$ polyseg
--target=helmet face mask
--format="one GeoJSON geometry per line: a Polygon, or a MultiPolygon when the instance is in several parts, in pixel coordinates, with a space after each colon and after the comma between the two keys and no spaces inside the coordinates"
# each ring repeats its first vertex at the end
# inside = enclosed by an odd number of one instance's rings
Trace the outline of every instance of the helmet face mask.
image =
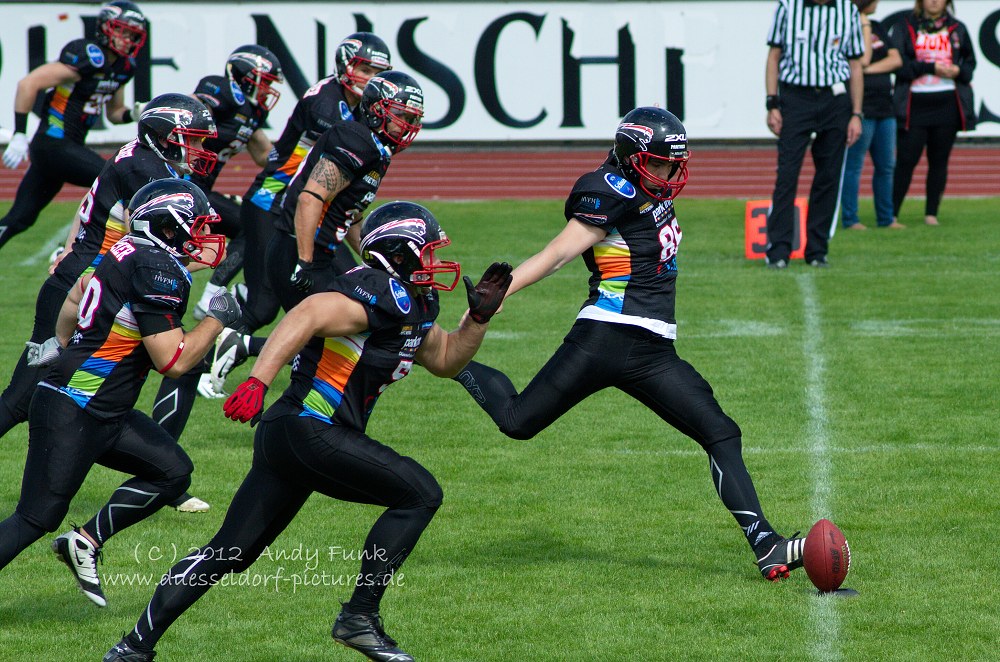
{"type": "Polygon", "coordinates": [[[209,110],[199,101],[183,94],[169,93],[157,97],[148,103],[138,119],[140,141],[152,150],[162,159],[184,173],[208,175],[217,163],[217,154],[201,147],[203,139],[217,137],[217,128],[209,110]]]}
{"type": "Polygon", "coordinates": [[[412,143],[421,127],[424,110],[423,93],[418,83],[409,75],[399,71],[388,71],[372,78],[365,87],[359,107],[359,114],[366,125],[395,152],[400,152],[412,143]]]}
{"type": "Polygon", "coordinates": [[[146,42],[148,34],[148,21],[142,12],[134,3],[123,0],[116,0],[101,8],[98,15],[95,39],[100,45],[123,57],[136,57],[146,42]]]}
{"type": "Polygon", "coordinates": [[[151,182],[135,193],[129,203],[130,234],[148,240],[177,258],[190,260],[214,267],[220,263],[224,255],[225,235],[209,233],[210,225],[222,221],[211,207],[203,191],[190,181],[170,178],[151,182]]]}
{"type": "Polygon", "coordinates": [[[391,69],[389,49],[383,40],[370,32],[358,32],[347,36],[338,46],[335,53],[335,73],[340,83],[356,95],[361,96],[367,83],[374,75],[391,69]]]}
{"type": "Polygon", "coordinates": [[[280,64],[272,52],[262,46],[254,45],[246,45],[235,50],[228,58],[226,68],[226,76],[239,86],[251,104],[261,107],[268,111],[272,110],[280,97],[280,92],[272,87],[273,85],[283,83],[284,79],[280,64]]]}
{"type": "Polygon", "coordinates": [[[361,257],[368,266],[383,270],[402,282],[420,288],[450,291],[456,287],[461,271],[458,262],[440,260],[435,252],[451,243],[429,210],[417,204],[408,202],[392,202],[378,208],[370,214],[362,226],[361,257]]]}
{"type": "Polygon", "coordinates": [[[645,193],[658,200],[671,200],[677,196],[688,180],[687,162],[690,157],[685,127],[673,114],[660,108],[650,107],[640,107],[626,114],[616,131],[613,153],[619,166],[630,181],[641,188],[645,193]]]}

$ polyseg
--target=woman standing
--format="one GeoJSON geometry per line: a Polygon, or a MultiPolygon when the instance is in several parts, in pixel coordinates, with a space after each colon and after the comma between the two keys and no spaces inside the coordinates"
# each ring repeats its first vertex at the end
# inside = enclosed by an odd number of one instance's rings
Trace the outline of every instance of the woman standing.
{"type": "Polygon", "coordinates": [[[947,179],[947,164],[958,130],[967,131],[974,129],[976,121],[970,84],[976,62],[971,40],[966,26],[953,17],[953,0],[916,0],[913,14],[908,15],[894,27],[893,41],[904,61],[896,76],[894,102],[898,123],[897,143],[898,151],[893,191],[894,216],[898,214],[911,182],[914,169],[926,145],[928,164],[926,187],[925,222],[929,225],[938,225],[938,209],[947,179]]]}
{"type": "Polygon", "coordinates": [[[848,148],[841,200],[844,229],[867,230],[858,217],[859,184],[866,154],[870,151],[874,169],[872,185],[877,223],[879,227],[901,228],[906,227],[893,220],[893,181],[895,162],[897,124],[893,108],[891,72],[897,71],[902,63],[899,50],[891,45],[888,33],[881,23],[870,18],[877,8],[878,0],[853,0],[860,13],[866,53],[861,59],[864,76],[864,90],[862,134],[859,140],[848,148]]]}

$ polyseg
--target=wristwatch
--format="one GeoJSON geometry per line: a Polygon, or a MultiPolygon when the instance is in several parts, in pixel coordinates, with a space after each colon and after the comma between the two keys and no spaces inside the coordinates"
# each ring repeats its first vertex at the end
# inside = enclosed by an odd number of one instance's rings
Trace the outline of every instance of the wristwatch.
{"type": "Polygon", "coordinates": [[[852,116],[855,116],[862,120],[864,119],[864,115],[863,112],[856,112],[852,113],[852,116]]]}

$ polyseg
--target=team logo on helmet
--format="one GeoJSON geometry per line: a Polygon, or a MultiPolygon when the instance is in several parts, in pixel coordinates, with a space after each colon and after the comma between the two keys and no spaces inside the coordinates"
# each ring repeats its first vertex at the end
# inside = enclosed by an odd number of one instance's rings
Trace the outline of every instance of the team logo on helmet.
{"type": "Polygon", "coordinates": [[[631,123],[623,123],[619,125],[617,133],[622,138],[629,139],[637,143],[640,150],[645,151],[652,140],[654,135],[653,129],[647,126],[631,123]]]}
{"type": "Polygon", "coordinates": [[[364,237],[361,242],[361,249],[365,250],[367,246],[385,236],[399,236],[416,243],[418,247],[426,242],[426,223],[420,218],[409,218],[387,223],[375,228],[364,237]]]}
{"type": "Polygon", "coordinates": [[[166,207],[178,222],[188,225],[195,214],[195,202],[193,194],[183,191],[179,191],[155,197],[133,210],[129,218],[139,222],[145,213],[151,210],[159,211],[166,207]]]}
{"type": "Polygon", "coordinates": [[[155,106],[157,107],[147,108],[140,116],[141,119],[158,118],[162,119],[181,127],[187,127],[191,125],[194,119],[194,115],[191,110],[167,106],[155,106]]]}

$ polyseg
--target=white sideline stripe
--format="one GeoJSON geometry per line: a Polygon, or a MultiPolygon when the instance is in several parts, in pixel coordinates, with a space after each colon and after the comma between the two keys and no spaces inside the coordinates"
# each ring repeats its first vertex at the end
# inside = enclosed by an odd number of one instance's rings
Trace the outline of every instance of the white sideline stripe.
{"type": "MultiPolygon", "coordinates": [[[[795,277],[802,296],[803,322],[802,352],[805,362],[805,402],[809,420],[806,432],[806,443],[809,453],[814,492],[811,501],[811,510],[814,521],[822,517],[831,517],[829,499],[833,490],[831,455],[829,451],[829,439],[825,387],[825,358],[821,323],[822,313],[812,273],[795,277]]],[[[811,651],[813,659],[825,662],[834,662],[842,659],[839,644],[839,615],[832,599],[815,599],[811,601],[810,616],[812,627],[811,651]]]]}
{"type": "MultiPolygon", "coordinates": [[[[830,446],[826,451],[831,455],[843,454],[848,455],[905,453],[921,452],[926,453],[956,453],[964,455],[978,453],[1000,453],[1000,446],[974,445],[894,444],[875,444],[858,447],[830,446]]],[[[594,451],[603,454],[609,453],[622,455],[696,457],[701,458],[705,456],[705,450],[695,447],[679,449],[633,449],[625,448],[594,451]]],[[[812,453],[812,449],[804,447],[779,447],[743,446],[743,455],[768,454],[795,454],[812,453]]]]}
{"type": "Polygon", "coordinates": [[[43,260],[47,260],[53,251],[59,246],[64,244],[68,233],[73,223],[69,223],[62,227],[55,235],[51,236],[39,250],[18,264],[22,267],[28,267],[36,265],[43,260]]]}

